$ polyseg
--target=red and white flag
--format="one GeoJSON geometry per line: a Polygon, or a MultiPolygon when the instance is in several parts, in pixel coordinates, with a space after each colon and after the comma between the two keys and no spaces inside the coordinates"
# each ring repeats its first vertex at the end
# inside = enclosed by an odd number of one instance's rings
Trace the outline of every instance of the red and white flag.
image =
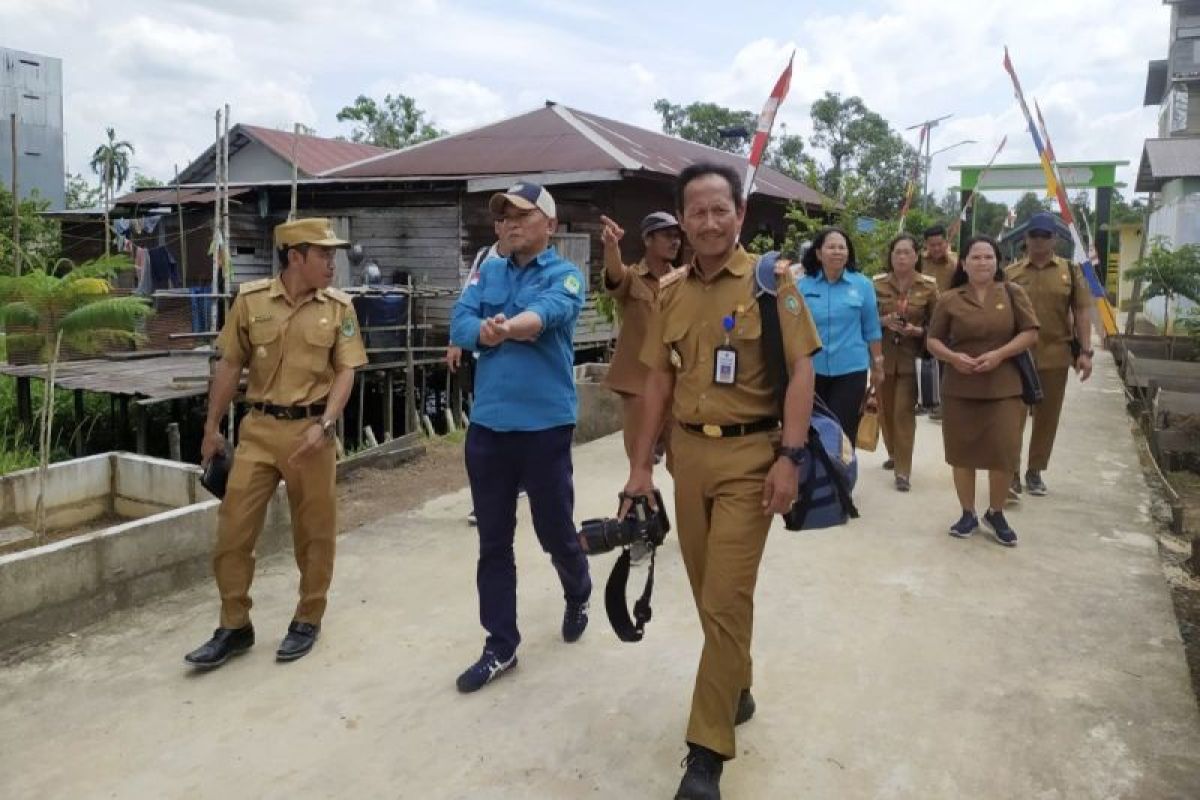
{"type": "Polygon", "coordinates": [[[782,104],[789,90],[794,56],[794,50],[786,68],[779,77],[758,119],[744,182],[743,191],[744,198],[748,198],[752,191],[755,177],[765,153],[777,111],[782,104]]]}

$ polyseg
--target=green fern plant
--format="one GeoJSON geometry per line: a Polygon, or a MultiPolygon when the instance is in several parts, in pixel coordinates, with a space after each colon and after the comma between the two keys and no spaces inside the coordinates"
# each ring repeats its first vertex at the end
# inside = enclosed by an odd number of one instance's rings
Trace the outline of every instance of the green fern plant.
{"type": "Polygon", "coordinates": [[[129,262],[125,256],[101,258],[81,265],[60,276],[40,268],[16,277],[0,275],[0,325],[6,332],[7,348],[37,350],[45,364],[44,380],[45,396],[39,421],[39,445],[40,465],[34,525],[36,535],[41,538],[45,533],[44,495],[52,440],[54,384],[62,347],[64,343],[80,352],[93,353],[116,344],[137,343],[142,337],[137,333],[138,325],[153,313],[147,300],[140,297],[111,297],[111,281],[121,269],[128,268],[129,262]]]}

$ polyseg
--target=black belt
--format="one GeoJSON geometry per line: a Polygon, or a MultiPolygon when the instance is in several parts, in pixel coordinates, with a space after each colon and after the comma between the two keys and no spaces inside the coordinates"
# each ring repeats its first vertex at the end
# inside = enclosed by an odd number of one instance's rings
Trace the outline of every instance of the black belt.
{"type": "Polygon", "coordinates": [[[282,406],[258,402],[250,404],[253,409],[278,419],[295,420],[322,416],[327,407],[323,404],[303,406],[282,406]]]}
{"type": "Polygon", "coordinates": [[[723,425],[679,423],[684,429],[692,432],[699,433],[711,438],[722,438],[743,436],[761,432],[779,429],[779,419],[769,418],[746,424],[723,425]]]}

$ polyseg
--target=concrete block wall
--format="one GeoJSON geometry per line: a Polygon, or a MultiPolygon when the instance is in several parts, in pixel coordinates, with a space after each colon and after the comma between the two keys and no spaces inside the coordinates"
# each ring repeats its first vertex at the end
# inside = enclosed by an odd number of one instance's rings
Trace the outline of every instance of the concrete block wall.
{"type": "Polygon", "coordinates": [[[575,369],[575,379],[578,402],[578,419],[574,435],[574,444],[580,444],[591,441],[621,430],[623,425],[621,401],[618,395],[602,383],[609,369],[607,364],[594,363],[577,365],[575,369]]]}
{"type": "MultiPolygon", "coordinates": [[[[185,505],[40,547],[0,556],[0,651],[34,643],[93,622],[105,614],[211,577],[211,557],[220,502],[198,485],[198,467],[126,454],[111,454],[113,467],[106,472],[117,476],[108,487],[109,496],[124,496],[127,502],[148,507],[183,501],[185,505]]],[[[290,546],[290,517],[285,486],[281,483],[271,501],[256,552],[261,557],[290,546]]],[[[91,462],[83,469],[70,468],[64,474],[95,482],[89,472],[104,473],[108,455],[81,460],[91,462]]]]}
{"type": "MultiPolygon", "coordinates": [[[[101,454],[50,465],[45,498],[48,522],[51,528],[65,527],[85,521],[111,509],[112,475],[112,454],[101,454]]],[[[37,467],[0,475],[0,527],[32,519],[37,499],[37,467]]]]}

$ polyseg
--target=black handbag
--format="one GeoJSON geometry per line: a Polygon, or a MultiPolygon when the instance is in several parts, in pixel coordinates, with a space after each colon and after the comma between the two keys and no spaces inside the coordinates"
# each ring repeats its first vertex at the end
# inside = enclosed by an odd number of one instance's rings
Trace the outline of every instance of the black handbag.
{"type": "Polygon", "coordinates": [[[219,499],[224,499],[228,478],[232,465],[232,455],[229,451],[228,444],[204,466],[200,481],[201,485],[213,495],[219,499]]]}
{"type": "MultiPolygon", "coordinates": [[[[1044,395],[1032,353],[1027,349],[1010,358],[1016,367],[1020,377],[1022,388],[1021,396],[1024,403],[1031,406],[1042,402],[1044,395]]],[[[1006,282],[1005,287],[1009,297],[1014,320],[1014,336],[1020,334],[1011,285],[1006,282]]]]}

